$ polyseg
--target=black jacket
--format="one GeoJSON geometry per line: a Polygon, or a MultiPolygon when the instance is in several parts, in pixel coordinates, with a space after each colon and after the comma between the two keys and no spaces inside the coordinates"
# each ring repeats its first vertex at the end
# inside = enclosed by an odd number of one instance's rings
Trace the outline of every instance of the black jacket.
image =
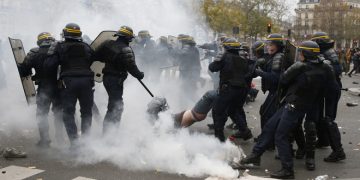
{"type": "Polygon", "coordinates": [[[248,62],[249,60],[245,57],[239,55],[239,51],[225,51],[225,53],[223,54],[219,54],[214,61],[215,62],[210,63],[209,68],[210,72],[216,72],[220,71],[220,86],[224,84],[227,84],[232,86],[243,87],[248,87],[248,83],[247,80],[251,75],[248,62]]]}
{"type": "Polygon", "coordinates": [[[283,100],[287,103],[293,104],[296,109],[303,110],[307,110],[317,105],[317,103],[320,99],[324,97],[324,91],[328,86],[330,82],[334,82],[335,80],[333,73],[330,66],[326,64],[319,60],[315,61],[309,62],[297,62],[290,67],[281,75],[280,82],[282,89],[286,89],[286,94],[283,100]]]}
{"type": "Polygon", "coordinates": [[[45,65],[47,71],[54,71],[60,64],[61,70],[60,76],[63,77],[93,77],[94,73],[91,71],[90,67],[94,60],[94,55],[93,51],[89,45],[83,42],[74,40],[64,40],[66,41],[59,42],[53,45],[50,48],[48,53],[51,57],[46,60],[45,65]]]}
{"type": "Polygon", "coordinates": [[[45,73],[44,63],[47,58],[49,57],[47,53],[50,47],[50,45],[47,46],[42,46],[34,48],[32,48],[28,54],[26,56],[23,63],[19,64],[20,76],[24,77],[32,75],[32,70],[30,69],[34,68],[35,70],[35,75],[31,78],[38,84],[41,82],[51,82],[56,83],[57,79],[57,70],[49,71],[49,73],[45,73]]]}
{"type": "Polygon", "coordinates": [[[139,71],[135,61],[135,57],[134,53],[132,49],[127,42],[124,41],[120,39],[116,39],[118,40],[110,40],[103,43],[98,49],[95,53],[96,58],[104,62],[105,62],[105,66],[103,70],[104,75],[108,74],[112,75],[123,76],[127,76],[128,72],[133,76],[136,78],[141,79],[144,77],[143,73],[139,71]]]}

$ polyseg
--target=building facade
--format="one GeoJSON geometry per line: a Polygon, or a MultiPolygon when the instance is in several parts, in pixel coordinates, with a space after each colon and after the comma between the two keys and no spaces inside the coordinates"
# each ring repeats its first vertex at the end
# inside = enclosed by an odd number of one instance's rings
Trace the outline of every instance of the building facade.
{"type": "Polygon", "coordinates": [[[349,20],[351,15],[352,16],[357,13],[359,14],[360,4],[360,0],[300,0],[295,10],[296,16],[293,29],[295,30],[294,35],[297,40],[302,40],[310,38],[312,34],[318,31],[324,31],[328,33],[332,38],[336,40],[338,47],[349,47],[353,46],[354,37],[350,36],[349,27],[355,27],[350,25],[355,22],[349,20]]]}

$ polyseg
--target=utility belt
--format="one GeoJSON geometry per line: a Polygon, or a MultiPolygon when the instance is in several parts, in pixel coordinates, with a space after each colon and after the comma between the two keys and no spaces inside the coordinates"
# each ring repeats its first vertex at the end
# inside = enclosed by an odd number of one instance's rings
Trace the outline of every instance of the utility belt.
{"type": "Polygon", "coordinates": [[[103,71],[104,76],[110,75],[112,76],[121,77],[125,77],[123,76],[127,77],[128,75],[128,73],[126,72],[117,72],[107,71],[103,71]]]}
{"type": "Polygon", "coordinates": [[[64,80],[64,78],[85,78],[85,77],[89,78],[92,83],[92,87],[96,86],[95,85],[94,78],[93,76],[83,75],[80,75],[76,76],[61,76],[59,80],[57,82],[57,87],[60,89],[66,89],[66,84],[64,80]]]}

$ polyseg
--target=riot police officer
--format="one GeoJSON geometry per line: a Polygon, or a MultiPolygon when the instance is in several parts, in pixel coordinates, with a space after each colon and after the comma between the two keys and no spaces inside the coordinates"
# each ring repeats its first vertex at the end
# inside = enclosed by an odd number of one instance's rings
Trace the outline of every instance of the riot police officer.
{"type": "Polygon", "coordinates": [[[261,41],[258,41],[254,43],[251,48],[254,58],[256,61],[256,66],[262,68],[260,69],[264,69],[264,68],[266,61],[266,57],[267,53],[265,51],[265,46],[266,46],[265,42],[261,41]]]}
{"type": "Polygon", "coordinates": [[[151,39],[152,37],[149,32],[148,30],[142,30],[138,32],[138,36],[136,38],[133,46],[134,50],[135,53],[139,61],[138,62],[140,68],[144,70],[144,72],[148,74],[149,76],[149,72],[152,72],[153,66],[153,61],[155,60],[154,53],[156,46],[156,45],[155,41],[151,39]]]}
{"type": "MultiPolygon", "coordinates": [[[[179,67],[179,75],[181,82],[182,89],[184,90],[185,94],[194,95],[193,90],[197,88],[197,83],[200,79],[201,66],[200,61],[200,55],[199,51],[196,46],[196,42],[194,41],[193,37],[187,36],[182,37],[184,38],[180,38],[180,41],[182,45],[182,49],[176,49],[172,50],[172,53],[176,58],[177,63],[179,67]]],[[[195,100],[196,98],[197,97],[193,96],[189,98],[192,100],[195,100]]]]}
{"type": "Polygon", "coordinates": [[[280,79],[280,87],[287,90],[281,106],[265,125],[260,136],[259,140],[248,157],[242,160],[241,164],[245,165],[251,163],[256,165],[260,165],[260,158],[267,148],[275,139],[275,143],[278,150],[282,166],[281,170],[271,174],[271,177],[282,179],[290,179],[294,178],[292,151],[290,147],[289,136],[290,132],[297,126],[299,119],[316,106],[317,99],[321,98],[321,94],[326,87],[326,82],[330,81],[331,73],[331,69],[321,61],[318,57],[320,53],[320,47],[314,42],[310,41],[306,41],[301,43],[299,47],[300,55],[299,57],[300,61],[294,64],[286,70],[280,79]]]}
{"type": "Polygon", "coordinates": [[[126,26],[122,26],[116,34],[117,38],[116,40],[110,40],[103,42],[95,53],[97,58],[102,60],[105,62],[105,66],[103,70],[104,75],[103,80],[104,85],[109,97],[108,104],[108,108],[103,124],[103,132],[105,133],[112,127],[116,127],[120,124],[121,117],[123,110],[123,84],[127,77],[129,72],[132,76],[140,80],[144,78],[144,73],[139,70],[135,62],[135,56],[133,51],[129,44],[134,38],[133,31],[130,27],[126,26]]]}
{"type": "Polygon", "coordinates": [[[63,127],[62,129],[63,124],[61,118],[61,105],[60,100],[59,91],[57,87],[57,71],[55,70],[49,74],[45,74],[44,66],[44,62],[48,57],[48,51],[50,47],[55,41],[51,34],[47,32],[43,32],[38,35],[37,39],[37,43],[38,47],[32,48],[25,58],[24,62],[21,64],[19,66],[21,76],[24,77],[31,75],[32,73],[31,69],[34,68],[36,74],[32,78],[38,86],[37,91],[36,102],[37,106],[36,115],[39,129],[40,139],[37,145],[41,147],[49,147],[50,143],[49,128],[48,117],[47,119],[51,104],[53,113],[54,111],[55,121],[55,137],[59,139],[62,135],[63,127]]]}
{"type": "Polygon", "coordinates": [[[93,52],[90,46],[82,41],[82,32],[78,24],[72,23],[68,23],[63,30],[63,36],[65,40],[53,45],[47,53],[52,56],[46,60],[45,65],[48,69],[56,69],[61,65],[60,79],[62,83],[62,95],[63,117],[64,124],[72,146],[78,138],[78,134],[74,116],[76,108],[76,102],[79,100],[81,116],[81,130],[82,134],[88,134],[90,130],[92,121],[93,92],[94,82],[94,74],[91,70],[90,67],[94,60],[93,52]]]}
{"type": "MultiPolygon", "coordinates": [[[[260,108],[260,113],[261,127],[264,127],[268,119],[270,119],[277,109],[278,93],[277,94],[279,78],[282,71],[281,65],[284,60],[284,56],[283,52],[285,45],[283,37],[281,34],[272,34],[267,37],[266,46],[267,51],[268,55],[264,63],[261,58],[259,62],[260,67],[255,70],[255,76],[261,76],[261,88],[264,93],[268,90],[268,94],[264,102],[260,108]]],[[[273,145],[268,148],[273,148],[273,145]]]]}
{"type": "Polygon", "coordinates": [[[224,131],[224,126],[227,120],[228,115],[232,116],[234,121],[239,126],[239,130],[244,137],[246,136],[250,138],[252,137],[251,131],[247,128],[246,117],[241,112],[242,109],[245,102],[248,90],[248,84],[246,80],[249,75],[249,70],[248,63],[245,57],[241,56],[239,52],[240,48],[240,43],[232,38],[227,38],[223,44],[225,51],[223,54],[219,54],[213,62],[209,66],[209,70],[212,72],[220,72],[220,80],[218,93],[218,97],[214,103],[214,106],[212,110],[214,122],[215,137],[217,137],[221,142],[225,141],[224,131]]]}
{"type": "Polygon", "coordinates": [[[346,156],[343,150],[341,142],[341,136],[336,122],[335,121],[337,114],[338,103],[340,99],[341,95],[341,91],[342,85],[340,77],[342,72],[341,67],[338,56],[334,49],[334,41],[330,39],[326,33],[322,32],[317,32],[312,36],[312,40],[318,43],[320,47],[321,53],[325,59],[328,64],[330,64],[335,74],[336,82],[338,83],[333,83],[328,89],[325,94],[324,103],[320,103],[320,115],[325,115],[325,117],[321,116],[317,124],[318,140],[317,146],[322,147],[330,145],[333,151],[328,157],[324,158],[324,161],[329,162],[335,162],[346,159],[346,156]],[[323,114],[323,110],[325,111],[323,114]]]}

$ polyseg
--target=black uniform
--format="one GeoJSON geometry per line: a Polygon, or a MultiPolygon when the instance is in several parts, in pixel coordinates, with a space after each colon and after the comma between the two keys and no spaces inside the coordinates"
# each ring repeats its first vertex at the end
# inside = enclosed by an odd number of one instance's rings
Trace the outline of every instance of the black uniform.
{"type": "Polygon", "coordinates": [[[335,121],[337,114],[338,102],[340,99],[341,95],[341,91],[342,85],[340,77],[342,72],[341,67],[338,56],[335,50],[332,48],[326,47],[328,46],[322,47],[320,44],[321,52],[323,56],[331,66],[335,75],[336,80],[338,84],[334,84],[333,89],[337,91],[332,91],[332,95],[327,96],[326,95],[324,99],[320,104],[320,119],[317,124],[318,145],[319,147],[324,146],[328,146],[330,142],[329,141],[328,133],[326,132],[326,128],[327,124],[326,117],[333,119],[332,121],[335,121]]]}
{"type": "MultiPolygon", "coordinates": [[[[32,73],[31,69],[34,68],[36,73],[32,78],[38,86],[36,99],[37,109],[36,114],[40,136],[39,145],[44,144],[44,145],[50,143],[48,118],[47,117],[52,104],[52,110],[54,113],[55,121],[61,122],[61,109],[60,94],[59,90],[57,86],[57,69],[53,69],[50,73],[44,73],[44,62],[48,57],[48,52],[50,44],[40,47],[31,49],[25,58],[24,62],[21,64],[19,66],[21,76],[24,77],[31,75],[32,73]]],[[[56,136],[61,136],[62,127],[62,123],[55,125],[55,130],[56,136]]]]}
{"type": "Polygon", "coordinates": [[[265,125],[261,134],[259,140],[253,149],[253,154],[241,162],[245,164],[248,163],[251,158],[258,157],[262,155],[266,151],[267,147],[275,141],[276,146],[278,150],[283,170],[293,175],[293,166],[292,149],[290,148],[289,135],[292,130],[298,125],[298,120],[306,113],[316,106],[317,99],[321,98],[321,94],[324,90],[329,79],[329,74],[332,71],[324,64],[318,60],[317,61],[307,62],[298,62],[293,65],[282,75],[281,81],[281,87],[287,90],[281,107],[268,121],[265,125]]]}
{"type": "Polygon", "coordinates": [[[248,84],[246,80],[249,75],[249,68],[247,60],[239,55],[239,51],[235,49],[233,50],[227,50],[224,54],[220,54],[214,62],[209,65],[209,70],[212,72],[216,72],[220,71],[220,78],[219,93],[218,97],[215,102],[212,110],[214,122],[215,136],[221,141],[225,141],[223,130],[228,116],[232,116],[233,121],[238,125],[240,125],[240,131],[247,131],[246,117],[241,112],[246,99],[248,88],[248,84]]]}
{"type": "Polygon", "coordinates": [[[88,133],[90,129],[92,121],[93,91],[94,83],[94,74],[91,70],[90,67],[94,60],[93,51],[89,45],[79,40],[73,39],[65,39],[65,41],[55,44],[50,50],[48,54],[52,56],[45,62],[45,67],[49,69],[56,69],[60,64],[61,70],[60,77],[63,87],[62,92],[63,120],[69,137],[71,142],[77,139],[78,135],[74,117],[77,99],[79,100],[81,116],[81,128],[82,134],[88,133]]]}
{"type": "Polygon", "coordinates": [[[97,58],[104,60],[105,64],[105,68],[103,70],[104,75],[103,80],[104,85],[109,96],[108,105],[108,109],[104,121],[104,132],[106,132],[110,126],[117,125],[119,124],[123,110],[123,84],[127,77],[129,72],[132,76],[138,79],[142,79],[145,75],[141,72],[140,72],[135,62],[135,56],[130,46],[129,48],[129,42],[120,37],[115,41],[111,40],[103,43],[99,49],[95,52],[97,58]]]}
{"type": "Polygon", "coordinates": [[[279,52],[273,55],[269,55],[265,60],[262,59],[259,61],[260,65],[260,69],[263,71],[256,71],[256,74],[262,77],[261,82],[262,91],[265,93],[267,91],[269,92],[264,102],[261,106],[260,108],[261,122],[261,127],[265,127],[264,126],[269,118],[270,119],[277,109],[278,94],[277,93],[279,80],[281,73],[281,62],[282,62],[284,58],[284,54],[281,52],[279,52]]]}
{"type": "Polygon", "coordinates": [[[178,61],[180,74],[180,78],[189,86],[193,89],[196,85],[196,82],[199,80],[200,76],[201,67],[200,62],[200,56],[199,51],[196,47],[192,45],[184,44],[182,49],[176,52],[177,58],[178,56],[178,61]]]}

